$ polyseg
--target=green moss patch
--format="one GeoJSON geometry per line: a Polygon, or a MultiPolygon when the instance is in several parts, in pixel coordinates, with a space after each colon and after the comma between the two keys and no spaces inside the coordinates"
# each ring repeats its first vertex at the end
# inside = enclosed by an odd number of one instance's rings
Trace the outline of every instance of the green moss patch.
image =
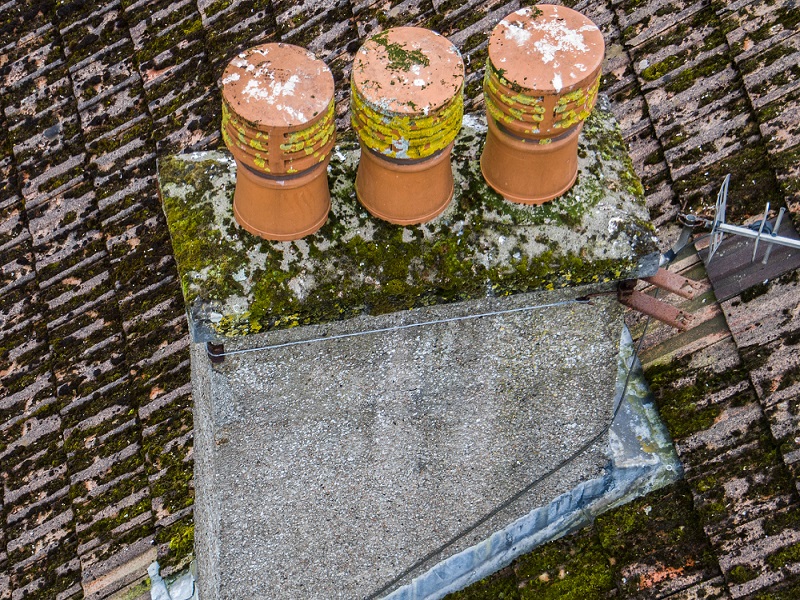
{"type": "Polygon", "coordinates": [[[158,560],[162,568],[174,573],[190,563],[194,550],[194,521],[190,515],[170,525],[157,530],[155,538],[160,547],[158,560]]]}
{"type": "Polygon", "coordinates": [[[772,569],[777,570],[800,562],[800,542],[792,545],[785,547],[766,557],[766,562],[772,569]]]}
{"type": "Polygon", "coordinates": [[[745,565],[736,565],[727,574],[729,581],[736,584],[742,584],[755,578],[759,575],[758,571],[745,565]]]}
{"type": "Polygon", "coordinates": [[[601,544],[614,563],[616,575],[621,587],[633,594],[651,586],[667,585],[670,580],[691,576],[700,572],[710,575],[714,574],[715,560],[709,543],[693,505],[693,497],[684,481],[660,490],[605,514],[598,518],[596,526],[601,544]]]}
{"type": "Polygon", "coordinates": [[[390,70],[409,71],[413,65],[429,66],[430,60],[423,53],[420,49],[409,50],[402,44],[394,42],[389,42],[387,30],[370,38],[371,41],[385,48],[389,61],[386,67],[390,70]]]}
{"type": "MultiPolygon", "coordinates": [[[[696,432],[709,428],[720,414],[723,407],[717,404],[703,404],[703,399],[710,395],[747,378],[747,371],[741,367],[727,370],[717,373],[710,370],[699,370],[692,373],[686,371],[688,360],[675,360],[669,363],[652,366],[644,372],[649,382],[663,419],[674,439],[681,439],[696,432]]],[[[739,400],[743,403],[752,397],[746,394],[739,400]]]]}
{"type": "Polygon", "coordinates": [[[520,558],[514,565],[520,580],[520,599],[529,600],[589,600],[607,598],[614,585],[611,567],[596,537],[589,532],[581,532],[545,545],[536,551],[520,558]]]}
{"type": "Polygon", "coordinates": [[[767,590],[758,592],[751,596],[752,600],[795,600],[800,597],[800,583],[795,581],[788,583],[783,583],[773,586],[767,590]]]}
{"type": "Polygon", "coordinates": [[[592,600],[610,597],[614,584],[611,569],[596,536],[590,531],[582,531],[542,546],[516,560],[507,568],[459,592],[446,596],[447,600],[592,600]]]}
{"type": "MultiPolygon", "coordinates": [[[[769,502],[777,509],[782,509],[793,500],[793,478],[781,459],[779,448],[768,431],[764,431],[750,450],[735,458],[716,465],[705,464],[703,477],[692,482],[697,509],[706,528],[723,531],[729,528],[749,507],[769,502]],[[730,482],[737,482],[737,489],[733,491],[726,488],[730,482]]],[[[765,530],[776,531],[778,526],[792,522],[794,516],[788,512],[771,514],[765,521],[765,530]]],[[[758,425],[757,429],[763,429],[763,425],[758,425]]]]}

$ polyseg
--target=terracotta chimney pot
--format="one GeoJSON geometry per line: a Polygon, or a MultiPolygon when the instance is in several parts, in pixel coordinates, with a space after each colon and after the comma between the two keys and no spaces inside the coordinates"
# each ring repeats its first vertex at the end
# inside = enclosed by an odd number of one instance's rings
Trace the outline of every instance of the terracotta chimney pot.
{"type": "Polygon", "coordinates": [[[543,4],[519,10],[503,18],[490,35],[484,87],[488,126],[487,140],[481,158],[481,169],[488,184],[510,201],[527,204],[541,204],[565,193],[572,187],[577,176],[577,153],[578,137],[584,121],[594,106],[599,85],[604,51],[604,39],[597,26],[585,16],[567,7],[543,4]]]}
{"type": "Polygon", "coordinates": [[[427,29],[415,27],[399,27],[386,30],[368,39],[357,53],[353,65],[351,85],[351,122],[360,139],[361,155],[356,181],[357,198],[372,215],[395,224],[406,225],[429,221],[445,210],[453,195],[453,178],[450,161],[452,145],[460,129],[463,115],[464,63],[457,48],[444,37],[427,29]]]}
{"type": "Polygon", "coordinates": [[[334,106],[333,102],[334,84],[332,75],[325,63],[303,48],[283,43],[270,43],[243,51],[229,63],[222,76],[223,115],[221,136],[237,162],[237,178],[233,209],[237,222],[251,233],[270,240],[295,240],[316,232],[326,221],[331,206],[326,169],[335,140],[334,106]]]}

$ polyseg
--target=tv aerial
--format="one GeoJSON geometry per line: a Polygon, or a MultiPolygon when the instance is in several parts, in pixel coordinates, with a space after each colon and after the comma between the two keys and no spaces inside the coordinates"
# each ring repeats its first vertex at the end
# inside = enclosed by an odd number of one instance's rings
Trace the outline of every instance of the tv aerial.
{"type": "Polygon", "coordinates": [[[751,262],[755,261],[759,245],[762,239],[768,244],[767,249],[761,262],[766,265],[774,244],[785,246],[800,250],[800,240],[778,235],[779,230],[786,211],[783,206],[780,210],[773,226],[768,219],[771,204],[767,203],[762,218],[749,226],[737,226],[726,223],[726,213],[730,174],[725,177],[717,195],[713,219],[707,219],[690,214],[680,215],[684,228],[675,246],[664,254],[661,259],[661,265],[669,263],[688,241],[694,230],[699,227],[710,227],[710,241],[708,252],[707,264],[709,264],[720,246],[726,234],[731,234],[755,240],[751,262]]]}
{"type": "MultiPolygon", "coordinates": [[[[774,244],[800,250],[800,239],[777,235],[787,209],[781,208],[773,225],[768,219],[770,207],[767,202],[762,218],[749,226],[737,226],[726,223],[726,211],[730,177],[729,173],[724,179],[717,195],[714,216],[710,219],[691,214],[680,214],[678,218],[683,227],[678,239],[672,247],[660,257],[659,268],[656,274],[642,279],[656,287],[692,300],[705,289],[703,284],[668,270],[667,267],[694,236],[695,231],[701,228],[710,228],[708,254],[705,260],[707,267],[721,245],[726,234],[756,239],[750,262],[755,262],[759,245],[763,239],[768,245],[761,264],[766,265],[774,244]]],[[[687,330],[695,317],[669,303],[636,289],[637,280],[629,280],[621,283],[618,289],[618,299],[623,304],[680,330],[687,330]]],[[[735,251],[738,260],[741,251],[750,252],[746,247],[739,246],[740,250],[735,251]]],[[[742,259],[747,261],[747,253],[742,259]]]]}

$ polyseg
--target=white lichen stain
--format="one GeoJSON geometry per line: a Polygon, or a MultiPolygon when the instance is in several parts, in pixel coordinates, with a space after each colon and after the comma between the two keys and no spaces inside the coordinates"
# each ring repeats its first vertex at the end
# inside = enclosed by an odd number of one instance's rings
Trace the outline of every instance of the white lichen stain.
{"type": "Polygon", "coordinates": [[[274,104],[280,98],[294,95],[296,86],[300,81],[300,77],[294,73],[286,82],[276,81],[273,74],[268,71],[264,72],[260,72],[252,79],[248,82],[242,92],[243,95],[248,97],[248,101],[251,99],[260,101],[264,101],[270,104],[274,104]],[[263,82],[259,76],[266,75],[271,81],[263,82]],[[266,87],[262,87],[262,83],[266,84],[266,87]]]}
{"type": "MultiPolygon", "coordinates": [[[[392,140],[392,147],[394,150],[394,154],[395,158],[409,158],[407,152],[410,146],[409,140],[403,138],[392,140]]],[[[391,154],[391,150],[388,149],[384,152],[387,154],[391,154]]]]}
{"type": "Polygon", "coordinates": [[[560,92],[563,86],[563,84],[561,76],[559,73],[555,73],[553,77],[552,82],[551,82],[556,93],[560,92]]]}
{"type": "Polygon", "coordinates": [[[232,73],[228,76],[222,79],[222,83],[223,85],[227,85],[240,79],[240,75],[238,73],[234,72],[235,73],[232,73]]]}
{"type": "Polygon", "coordinates": [[[586,53],[590,51],[581,32],[598,29],[594,26],[585,25],[576,30],[571,29],[561,20],[541,22],[531,22],[527,25],[532,29],[541,33],[542,37],[533,44],[533,48],[539,53],[542,61],[546,64],[554,60],[558,52],[569,53],[586,53]]]}
{"type": "Polygon", "coordinates": [[[278,110],[286,113],[294,120],[301,123],[306,121],[305,117],[303,113],[294,109],[293,107],[288,105],[279,104],[275,106],[278,110]]]}
{"type": "Polygon", "coordinates": [[[462,118],[462,124],[463,126],[474,130],[481,133],[485,133],[487,130],[485,116],[481,114],[475,114],[465,113],[462,118]]]}
{"type": "Polygon", "coordinates": [[[504,33],[505,39],[516,42],[520,46],[524,46],[531,37],[531,33],[525,29],[524,24],[518,21],[510,22],[506,20],[503,20],[499,23],[505,27],[504,33]]]}
{"type": "Polygon", "coordinates": [[[618,230],[620,223],[624,223],[624,219],[619,217],[615,217],[610,219],[608,223],[608,232],[611,236],[618,230]]]}
{"type": "Polygon", "coordinates": [[[314,288],[316,283],[314,276],[310,274],[303,272],[289,281],[287,285],[299,301],[303,301],[308,294],[308,291],[314,288]]]}
{"type": "Polygon", "coordinates": [[[426,83],[425,79],[420,78],[413,80],[413,84],[416,86],[421,87],[425,86],[427,82],[426,83]]]}

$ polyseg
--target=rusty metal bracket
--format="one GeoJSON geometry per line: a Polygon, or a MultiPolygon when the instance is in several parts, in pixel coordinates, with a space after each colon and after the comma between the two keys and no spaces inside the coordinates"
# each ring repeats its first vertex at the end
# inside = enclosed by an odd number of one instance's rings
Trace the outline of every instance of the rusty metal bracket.
{"type": "Polygon", "coordinates": [[[642,279],[645,281],[669,292],[674,293],[688,299],[694,299],[697,294],[701,292],[704,286],[700,282],[687,278],[660,267],[658,271],[654,276],[642,279]]]}
{"type": "Polygon", "coordinates": [[[693,319],[692,315],[654,297],[634,289],[636,279],[629,282],[621,282],[618,292],[618,299],[623,305],[654,318],[682,331],[686,331],[693,319]]]}

